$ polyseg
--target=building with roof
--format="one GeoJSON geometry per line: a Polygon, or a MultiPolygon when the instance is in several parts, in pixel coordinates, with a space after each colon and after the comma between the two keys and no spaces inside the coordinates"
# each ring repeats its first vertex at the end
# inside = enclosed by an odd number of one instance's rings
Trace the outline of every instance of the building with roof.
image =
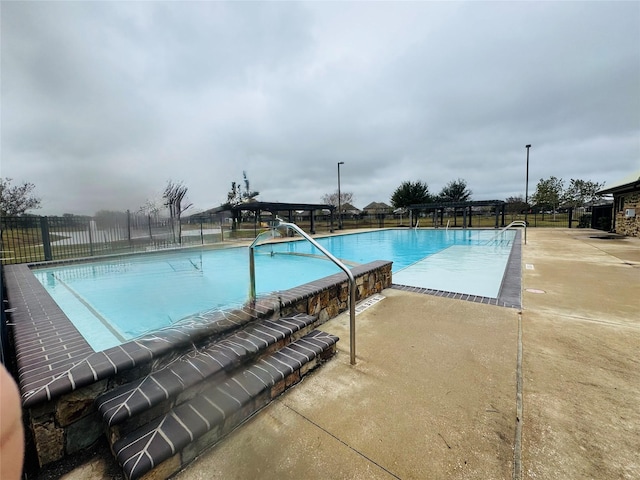
{"type": "Polygon", "coordinates": [[[383,202],[372,202],[363,208],[363,212],[366,214],[374,214],[372,215],[381,214],[387,214],[392,212],[393,208],[383,202]]]}
{"type": "Polygon", "coordinates": [[[599,191],[598,194],[609,194],[613,195],[613,223],[612,230],[620,234],[636,237],[640,237],[640,169],[617,182],[613,185],[599,191]]]}
{"type": "Polygon", "coordinates": [[[344,216],[355,217],[361,214],[361,210],[349,203],[345,203],[341,205],[341,211],[344,216]]]}

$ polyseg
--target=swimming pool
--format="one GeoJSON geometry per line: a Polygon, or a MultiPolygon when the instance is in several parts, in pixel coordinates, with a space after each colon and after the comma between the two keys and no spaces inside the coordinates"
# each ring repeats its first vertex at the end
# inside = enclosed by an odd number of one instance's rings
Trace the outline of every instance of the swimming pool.
{"type": "MultiPolygon", "coordinates": [[[[117,258],[97,262],[73,264],[32,270],[36,277],[96,351],[121,343],[153,330],[164,327],[197,312],[243,304],[247,299],[249,289],[248,248],[229,248],[213,250],[194,250],[117,258]]],[[[507,231],[496,240],[496,232],[491,230],[400,230],[390,229],[316,239],[321,245],[348,264],[360,264],[380,259],[393,261],[393,283],[497,298],[515,232],[507,231]]],[[[256,288],[258,295],[288,289],[341,271],[306,240],[263,244],[256,248],[256,288]]]]}

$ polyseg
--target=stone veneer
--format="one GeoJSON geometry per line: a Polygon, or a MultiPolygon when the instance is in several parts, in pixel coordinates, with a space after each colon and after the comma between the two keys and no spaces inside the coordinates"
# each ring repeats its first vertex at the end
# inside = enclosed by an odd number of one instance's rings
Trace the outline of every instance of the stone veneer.
{"type": "MultiPolygon", "coordinates": [[[[94,352],[25,264],[5,266],[5,282],[9,304],[9,322],[12,326],[25,419],[32,436],[39,464],[43,466],[78,452],[93,444],[105,432],[94,403],[96,398],[108,390],[148,374],[203,341],[241,327],[258,318],[279,317],[301,313],[317,316],[321,324],[348,309],[349,283],[343,272],[259,299],[256,303],[233,311],[212,310],[188,317],[171,326],[101,352],[94,352]]],[[[356,302],[392,286],[391,261],[377,261],[355,267],[351,270],[356,279],[356,302]]]]}
{"type": "MultiPolygon", "coordinates": [[[[621,234],[636,237],[640,237],[640,191],[636,191],[621,195],[624,197],[623,208],[615,213],[615,232],[621,234]],[[625,218],[625,209],[635,209],[636,213],[635,217],[625,218]]],[[[614,205],[617,205],[617,197],[614,201],[614,205]]]]}

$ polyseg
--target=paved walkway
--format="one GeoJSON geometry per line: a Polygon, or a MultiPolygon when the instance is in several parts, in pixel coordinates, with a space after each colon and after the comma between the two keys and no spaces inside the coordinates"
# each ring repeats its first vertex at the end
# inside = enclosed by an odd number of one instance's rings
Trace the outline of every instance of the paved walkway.
{"type": "Polygon", "coordinates": [[[609,240],[589,238],[604,233],[592,230],[528,229],[528,245],[523,246],[523,311],[388,289],[383,292],[384,298],[357,316],[357,366],[349,365],[348,315],[344,313],[321,328],[342,337],[336,357],[247,422],[177,476],[179,480],[214,479],[527,479],[640,478],[640,269],[640,239],[609,240]]]}

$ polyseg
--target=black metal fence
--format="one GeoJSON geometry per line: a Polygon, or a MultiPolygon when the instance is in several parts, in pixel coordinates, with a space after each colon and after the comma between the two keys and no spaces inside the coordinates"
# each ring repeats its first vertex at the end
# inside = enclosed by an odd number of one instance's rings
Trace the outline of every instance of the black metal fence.
{"type": "Polygon", "coordinates": [[[223,238],[222,225],[214,220],[204,217],[195,222],[173,223],[170,219],[130,213],[129,212],[97,217],[66,216],[60,217],[1,217],[0,222],[1,236],[0,247],[2,264],[23,263],[56,260],[142,251],[218,242],[223,238]]]}
{"type": "Polygon", "coordinates": [[[2,303],[2,307],[0,310],[0,363],[6,364],[9,357],[9,336],[7,326],[5,307],[9,304],[5,302],[4,279],[4,274],[2,270],[2,266],[0,263],[0,290],[2,303]]]}
{"type": "MultiPolygon", "coordinates": [[[[93,217],[84,216],[42,217],[37,216],[5,217],[0,218],[1,239],[0,244],[1,264],[25,263],[164,249],[180,246],[205,245],[231,240],[251,240],[267,226],[270,219],[267,215],[263,218],[251,217],[242,218],[238,224],[232,224],[230,219],[211,216],[193,216],[184,218],[181,224],[172,223],[170,218],[126,212],[114,212],[93,217]]],[[[530,227],[587,227],[607,229],[609,224],[586,209],[570,209],[566,212],[517,214],[506,213],[498,228],[515,220],[526,220],[530,227]]],[[[437,216],[424,214],[418,218],[419,227],[452,228],[467,226],[474,228],[496,228],[496,217],[493,211],[474,211],[465,218],[461,214],[437,216]]],[[[374,214],[344,215],[341,221],[343,229],[406,227],[415,226],[415,217],[411,226],[408,214],[378,213],[374,214]]],[[[337,230],[339,223],[335,216],[332,224],[330,215],[315,215],[312,232],[309,215],[298,215],[291,219],[302,228],[312,233],[325,233],[337,230]]]]}

